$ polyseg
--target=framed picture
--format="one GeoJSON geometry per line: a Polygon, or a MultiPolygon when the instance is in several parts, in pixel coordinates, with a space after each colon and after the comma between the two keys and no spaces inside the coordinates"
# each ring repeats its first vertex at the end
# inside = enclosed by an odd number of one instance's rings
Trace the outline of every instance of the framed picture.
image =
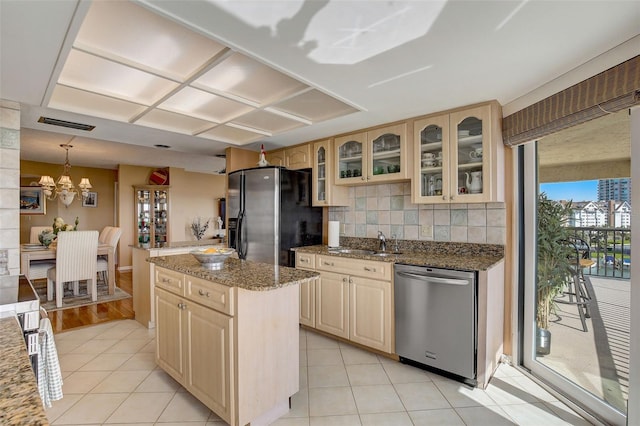
{"type": "Polygon", "coordinates": [[[20,187],[20,214],[27,215],[46,215],[46,199],[44,195],[43,188],[35,186],[28,186],[24,187],[20,187]]]}
{"type": "Polygon", "coordinates": [[[88,192],[87,196],[83,198],[82,202],[82,206],[85,207],[97,207],[97,192],[88,192]]]}

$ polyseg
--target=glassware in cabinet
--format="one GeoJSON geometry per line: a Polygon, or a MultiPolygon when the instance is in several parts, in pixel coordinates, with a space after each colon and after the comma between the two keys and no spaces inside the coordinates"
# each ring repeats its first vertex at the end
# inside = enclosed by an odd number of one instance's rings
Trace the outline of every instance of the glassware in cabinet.
{"type": "Polygon", "coordinates": [[[326,186],[327,178],[327,147],[321,145],[317,147],[316,156],[316,192],[315,190],[316,200],[320,203],[326,203],[327,199],[327,184],[326,186]]]}
{"type": "Polygon", "coordinates": [[[366,159],[367,153],[365,149],[366,133],[357,134],[336,138],[335,142],[336,154],[336,159],[335,182],[339,184],[348,182],[353,183],[360,182],[366,180],[366,159]]]}
{"type": "Polygon", "coordinates": [[[415,120],[414,125],[414,150],[413,154],[414,170],[414,187],[418,188],[414,193],[414,201],[436,203],[444,201],[448,202],[449,196],[449,164],[450,160],[449,131],[449,115],[444,115],[415,120]]]}
{"type": "Polygon", "coordinates": [[[369,143],[367,152],[369,160],[367,180],[374,181],[391,181],[408,178],[406,167],[406,123],[399,124],[372,130],[367,133],[367,139],[369,143]]]}
{"type": "Polygon", "coordinates": [[[333,141],[329,139],[313,143],[313,206],[343,206],[348,205],[348,188],[343,186],[335,186],[334,181],[334,173],[333,152],[334,148],[333,141]]]}
{"type": "Polygon", "coordinates": [[[149,186],[134,187],[136,208],[136,231],[135,240],[141,247],[160,247],[169,242],[168,230],[169,226],[169,192],[166,186],[149,186]]]}

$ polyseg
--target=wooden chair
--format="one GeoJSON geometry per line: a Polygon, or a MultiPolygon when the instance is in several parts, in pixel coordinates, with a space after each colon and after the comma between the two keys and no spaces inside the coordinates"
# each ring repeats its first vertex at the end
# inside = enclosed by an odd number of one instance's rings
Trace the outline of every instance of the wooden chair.
{"type": "Polygon", "coordinates": [[[576,305],[584,333],[588,331],[586,319],[591,317],[589,305],[592,297],[586,285],[583,269],[591,267],[596,263],[591,257],[589,244],[584,240],[578,237],[571,237],[566,241],[571,253],[570,258],[572,265],[572,276],[567,282],[567,289],[562,294],[562,296],[568,296],[568,300],[560,298],[554,300],[559,303],[576,305]]]}
{"type": "Polygon", "coordinates": [[[105,226],[101,232],[100,233],[98,239],[99,243],[104,244],[107,242],[107,237],[109,233],[113,228],[114,227],[109,226],[105,226]]]}
{"type": "Polygon", "coordinates": [[[33,244],[37,244],[40,243],[38,237],[42,232],[47,230],[52,232],[53,230],[52,226],[32,226],[30,229],[30,239],[29,243],[33,244]]]}
{"type": "Polygon", "coordinates": [[[54,285],[55,285],[56,307],[62,307],[63,290],[63,283],[74,282],[74,295],[78,292],[78,281],[87,280],[87,291],[93,302],[97,301],[97,291],[96,262],[98,243],[98,231],[66,231],[58,233],[56,253],[56,266],[47,271],[47,300],[53,300],[54,285]]]}
{"type": "MultiPolygon", "coordinates": [[[[121,227],[109,227],[110,229],[103,242],[113,248],[115,255],[116,248],[122,233],[121,227]]],[[[99,256],[97,260],[97,271],[100,276],[100,278],[103,282],[107,282],[108,276],[108,256],[99,256]]]]}

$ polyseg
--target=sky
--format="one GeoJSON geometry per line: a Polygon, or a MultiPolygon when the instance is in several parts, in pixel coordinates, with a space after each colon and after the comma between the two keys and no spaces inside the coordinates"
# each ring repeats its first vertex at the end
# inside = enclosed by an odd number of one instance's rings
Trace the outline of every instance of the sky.
{"type": "Polygon", "coordinates": [[[597,190],[598,180],[591,180],[587,181],[570,182],[552,183],[548,183],[540,184],[540,192],[545,192],[550,200],[571,200],[575,202],[584,201],[593,201],[597,200],[597,190]]]}

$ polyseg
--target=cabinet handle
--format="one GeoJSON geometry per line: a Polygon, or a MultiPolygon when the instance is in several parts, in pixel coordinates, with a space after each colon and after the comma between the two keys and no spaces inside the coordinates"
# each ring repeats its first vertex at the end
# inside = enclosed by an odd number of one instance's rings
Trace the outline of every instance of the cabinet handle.
{"type": "Polygon", "coordinates": [[[342,280],[344,280],[342,281],[346,283],[347,282],[347,278],[345,276],[342,280]]]}
{"type": "Polygon", "coordinates": [[[452,196],[454,195],[450,196],[450,200],[454,200],[454,196],[452,196]]]}
{"type": "Polygon", "coordinates": [[[349,283],[353,283],[352,278],[349,278],[349,283]]]}
{"type": "Polygon", "coordinates": [[[210,292],[206,292],[206,293],[201,289],[199,289],[199,295],[202,296],[210,297],[210,292]]]}
{"type": "Polygon", "coordinates": [[[376,272],[376,269],[374,268],[364,267],[364,270],[368,272],[376,272]]]}
{"type": "Polygon", "coordinates": [[[446,200],[446,196],[443,196],[443,200],[446,200]]]}
{"type": "Polygon", "coordinates": [[[172,279],[164,278],[163,279],[162,277],[161,282],[166,283],[171,283],[172,281],[172,279]]]}
{"type": "Polygon", "coordinates": [[[365,177],[363,176],[362,175],[361,180],[365,181],[365,177]]]}
{"type": "Polygon", "coordinates": [[[334,263],[332,262],[330,263],[326,261],[323,262],[325,266],[334,266],[334,263]]]}
{"type": "Polygon", "coordinates": [[[178,303],[177,307],[181,310],[187,309],[185,308],[187,307],[186,304],[182,303],[178,303]]]}
{"type": "Polygon", "coordinates": [[[301,257],[300,262],[304,263],[308,263],[309,261],[309,259],[303,258],[302,259],[301,257]]]}

